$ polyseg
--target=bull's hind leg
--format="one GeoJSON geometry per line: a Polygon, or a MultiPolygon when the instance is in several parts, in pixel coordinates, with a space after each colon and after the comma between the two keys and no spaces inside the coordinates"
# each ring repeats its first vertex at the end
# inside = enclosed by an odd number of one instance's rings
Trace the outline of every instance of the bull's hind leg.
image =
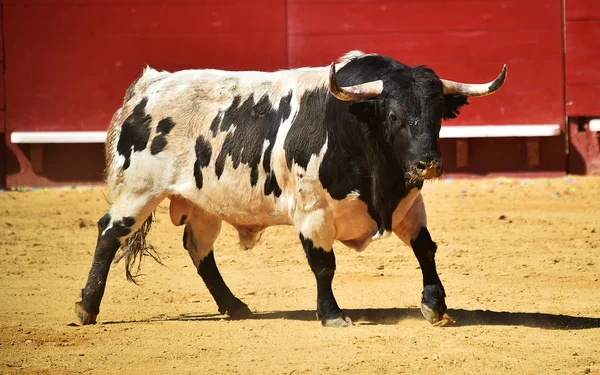
{"type": "Polygon", "coordinates": [[[118,249],[125,240],[139,229],[145,221],[152,220],[150,216],[155,207],[159,204],[161,199],[144,196],[129,196],[121,195],[113,204],[109,212],[98,221],[98,238],[92,264],[86,284],[82,292],[82,300],[76,303],[76,313],[81,324],[95,324],[104,292],[110,266],[118,249]]]}
{"type": "Polygon", "coordinates": [[[224,281],[217,267],[214,256],[213,246],[221,228],[221,219],[213,215],[207,213],[195,205],[191,211],[191,215],[187,221],[183,236],[183,246],[188,252],[201,277],[215,301],[221,314],[227,314],[233,318],[240,319],[249,317],[252,314],[247,305],[237,298],[233,294],[224,281]]]}
{"type": "Polygon", "coordinates": [[[436,244],[432,239],[426,225],[426,213],[421,195],[414,202],[401,223],[395,226],[394,231],[402,241],[411,246],[421,268],[423,279],[423,288],[421,304],[421,311],[425,318],[431,323],[435,325],[442,325],[451,320],[446,314],[447,308],[445,301],[446,294],[443,286],[436,269],[435,256],[437,248],[436,244]]]}

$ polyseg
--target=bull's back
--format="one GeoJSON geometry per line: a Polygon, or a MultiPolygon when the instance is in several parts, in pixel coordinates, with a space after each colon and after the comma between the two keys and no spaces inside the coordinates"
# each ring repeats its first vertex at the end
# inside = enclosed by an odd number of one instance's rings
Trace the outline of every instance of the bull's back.
{"type": "Polygon", "coordinates": [[[297,77],[282,77],[281,73],[233,73],[218,71],[183,71],[175,73],[158,72],[147,68],[143,74],[127,91],[125,103],[116,113],[110,126],[106,147],[107,163],[107,180],[111,194],[119,194],[124,188],[136,190],[151,189],[157,194],[179,195],[232,223],[251,224],[257,222],[269,225],[290,223],[294,190],[293,171],[286,165],[283,145],[299,105],[297,77]]]}

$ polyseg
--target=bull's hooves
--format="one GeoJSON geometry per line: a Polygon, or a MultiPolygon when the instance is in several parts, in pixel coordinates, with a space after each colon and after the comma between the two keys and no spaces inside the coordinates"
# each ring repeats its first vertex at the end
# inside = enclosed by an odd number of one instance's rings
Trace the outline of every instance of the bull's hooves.
{"type": "Polygon", "coordinates": [[[237,308],[236,310],[227,312],[227,315],[233,319],[237,320],[241,320],[250,318],[253,314],[251,310],[249,309],[247,305],[243,304],[243,305],[237,308]]]}
{"type": "Polygon", "coordinates": [[[86,311],[82,305],[80,301],[75,304],[75,312],[80,324],[83,325],[87,325],[96,324],[96,322],[97,314],[91,314],[86,311]]]}
{"type": "Polygon", "coordinates": [[[424,317],[434,326],[439,327],[449,325],[455,323],[455,320],[450,317],[446,312],[435,311],[426,305],[421,303],[421,311],[424,317]]]}
{"type": "Polygon", "coordinates": [[[321,322],[324,327],[340,328],[344,328],[353,326],[353,322],[352,321],[349,317],[344,314],[344,315],[339,316],[335,317],[329,317],[331,318],[326,317],[322,318],[321,322]]]}

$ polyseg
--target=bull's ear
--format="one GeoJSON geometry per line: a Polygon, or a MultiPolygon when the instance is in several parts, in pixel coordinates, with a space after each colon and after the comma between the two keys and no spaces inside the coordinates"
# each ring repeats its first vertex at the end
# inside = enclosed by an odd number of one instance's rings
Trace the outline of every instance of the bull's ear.
{"type": "Polygon", "coordinates": [[[359,121],[365,122],[369,122],[370,119],[374,118],[375,114],[375,106],[373,101],[364,100],[366,101],[358,101],[351,104],[349,109],[351,113],[357,117],[359,121]]]}
{"type": "Polygon", "coordinates": [[[468,105],[467,97],[463,95],[445,95],[444,97],[445,103],[445,107],[443,115],[443,119],[445,120],[453,118],[456,118],[459,113],[460,113],[459,108],[464,105],[468,105]]]}

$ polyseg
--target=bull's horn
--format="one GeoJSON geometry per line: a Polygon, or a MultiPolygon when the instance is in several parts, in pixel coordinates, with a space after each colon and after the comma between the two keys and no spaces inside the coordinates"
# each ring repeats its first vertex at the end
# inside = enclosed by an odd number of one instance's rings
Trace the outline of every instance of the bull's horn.
{"type": "Polygon", "coordinates": [[[329,83],[329,91],[338,99],[344,101],[350,101],[364,99],[369,99],[377,96],[381,94],[383,90],[383,81],[379,80],[368,82],[354,86],[344,87],[340,87],[337,82],[336,77],[335,62],[332,62],[330,70],[329,83]]]}
{"type": "Polygon", "coordinates": [[[470,84],[464,83],[441,79],[443,84],[444,94],[448,95],[453,94],[458,94],[470,97],[474,97],[490,95],[499,89],[505,83],[507,72],[507,67],[505,64],[500,74],[495,80],[488,83],[482,84],[470,84]]]}

